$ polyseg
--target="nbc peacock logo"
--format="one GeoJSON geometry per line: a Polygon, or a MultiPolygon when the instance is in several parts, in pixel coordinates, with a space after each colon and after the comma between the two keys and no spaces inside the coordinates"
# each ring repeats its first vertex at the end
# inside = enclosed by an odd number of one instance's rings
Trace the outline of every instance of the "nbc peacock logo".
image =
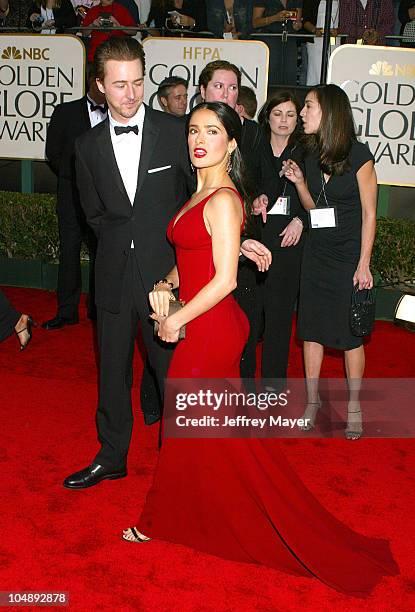
{"type": "Polygon", "coordinates": [[[368,71],[370,75],[376,76],[393,77],[393,76],[398,77],[415,78],[415,64],[392,64],[386,61],[378,60],[377,62],[373,63],[368,71]]]}
{"type": "Polygon", "coordinates": [[[393,66],[386,61],[384,61],[378,60],[377,62],[372,64],[370,69],[369,72],[370,75],[381,76],[379,75],[386,76],[393,76],[394,72],[393,71],[393,66]]]}
{"type": "Polygon", "coordinates": [[[22,55],[20,50],[14,46],[8,46],[8,47],[4,49],[1,55],[2,60],[3,59],[9,60],[11,59],[16,60],[20,60],[22,59],[22,55]]]}

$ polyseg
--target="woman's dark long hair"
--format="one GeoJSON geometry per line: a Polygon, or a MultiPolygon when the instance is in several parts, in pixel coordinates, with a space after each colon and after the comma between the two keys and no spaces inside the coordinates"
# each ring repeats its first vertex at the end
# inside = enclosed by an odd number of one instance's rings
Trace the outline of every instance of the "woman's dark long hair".
{"type": "Polygon", "coordinates": [[[308,149],[318,153],[321,170],[327,175],[341,175],[350,168],[349,155],[352,144],[357,141],[353,116],[349,100],[345,92],[336,84],[314,86],[308,93],[314,92],[322,111],[321,121],[317,133],[307,137],[306,144],[308,149]]]}
{"type": "Polygon", "coordinates": [[[214,112],[227,133],[229,140],[235,139],[237,146],[231,154],[231,168],[229,175],[243,200],[247,221],[251,218],[252,208],[252,199],[250,195],[252,191],[249,186],[246,172],[240,151],[241,135],[242,125],[238,113],[228,105],[221,102],[202,102],[192,109],[187,118],[187,133],[188,131],[191,118],[196,111],[205,109],[214,112]]]}
{"type": "Polygon", "coordinates": [[[279,105],[286,102],[292,102],[296,108],[297,116],[297,124],[295,130],[289,137],[287,145],[288,147],[292,147],[300,141],[302,136],[301,122],[300,117],[301,105],[295,94],[289,90],[281,90],[272,95],[266,102],[259,112],[258,121],[265,132],[269,141],[271,138],[271,130],[269,120],[272,110],[279,105]]]}

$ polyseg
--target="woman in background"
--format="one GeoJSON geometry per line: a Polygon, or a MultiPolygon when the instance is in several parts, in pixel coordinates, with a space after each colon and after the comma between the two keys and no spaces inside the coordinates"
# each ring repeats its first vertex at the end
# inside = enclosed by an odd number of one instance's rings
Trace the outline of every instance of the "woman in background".
{"type": "MultiPolygon", "coordinates": [[[[302,0],[254,0],[252,25],[258,33],[281,34],[285,32],[293,35],[302,28],[302,0]]],[[[288,38],[287,42],[282,42],[282,37],[264,38],[270,49],[269,82],[273,85],[297,85],[297,42],[295,38],[288,38]]]]}
{"type": "Polygon", "coordinates": [[[290,160],[284,163],[285,176],[295,184],[304,209],[311,210],[310,234],[305,246],[301,275],[297,336],[304,341],[303,349],[308,398],[304,417],[311,420],[305,430],[313,428],[318,409],[321,405],[318,393],[318,383],[325,347],[343,350],[349,389],[349,395],[346,439],[356,440],[361,437],[363,429],[359,393],[365,365],[365,356],[362,338],[352,335],[349,319],[354,286],[358,285],[359,290],[373,288],[373,279],[370,269],[370,263],[376,225],[377,182],[373,156],[366,145],[357,141],[351,107],[346,94],[340,87],[330,84],[315,87],[308,92],[301,114],[305,134],[309,137],[306,143],[305,176],[296,161],[290,160]]]}
{"type": "MultiPolygon", "coordinates": [[[[294,307],[298,294],[301,262],[304,240],[304,227],[307,223],[307,214],[301,204],[295,186],[283,177],[279,199],[275,202],[269,202],[267,207],[255,205],[254,214],[262,214],[263,222],[261,241],[272,251],[272,262],[263,284],[263,303],[264,325],[262,364],[262,379],[286,379],[294,307]]],[[[259,119],[270,141],[274,157],[275,181],[278,181],[283,161],[290,158],[300,160],[302,150],[299,142],[301,121],[299,115],[301,108],[294,94],[289,91],[280,91],[268,101],[260,112],[259,119]]]]}
{"type": "MultiPolygon", "coordinates": [[[[324,31],[326,8],[326,0],[304,0],[303,5],[303,28],[308,32],[314,34],[315,38],[307,41],[306,45],[308,61],[307,66],[307,76],[306,85],[315,85],[320,83],[323,42],[322,36],[324,31]]],[[[332,4],[330,37],[337,37],[339,20],[339,0],[333,0],[332,4]]],[[[330,39],[329,53],[339,44],[335,38],[333,45],[330,39]]]]}
{"type": "Polygon", "coordinates": [[[154,20],[154,28],[161,29],[166,27],[166,20],[170,22],[169,28],[182,27],[185,29],[193,29],[196,31],[203,31],[207,29],[207,21],[205,0],[153,0],[147,21],[147,25],[151,26],[154,20]],[[169,15],[169,12],[179,13],[179,15],[169,15]]]}
{"type": "Polygon", "coordinates": [[[49,34],[62,33],[65,28],[75,27],[78,23],[74,9],[70,0],[40,0],[33,3],[29,11],[27,21],[27,27],[44,34],[49,34]]]}

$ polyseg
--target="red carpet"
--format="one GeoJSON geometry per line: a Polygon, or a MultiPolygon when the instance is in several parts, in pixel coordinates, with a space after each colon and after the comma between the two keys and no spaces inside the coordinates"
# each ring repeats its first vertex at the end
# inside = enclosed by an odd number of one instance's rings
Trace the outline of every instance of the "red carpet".
{"type": "MultiPolygon", "coordinates": [[[[121,530],[135,521],[150,483],[156,458],[156,428],[144,428],[138,406],[138,386],[142,360],[136,358],[135,400],[137,417],[129,459],[129,475],[127,479],[103,483],[87,491],[67,491],[60,484],[70,471],[86,466],[96,451],[94,419],[96,399],[96,368],[92,328],[83,311],[80,325],[53,332],[36,329],[34,339],[26,352],[19,354],[17,340],[13,336],[0,346],[0,402],[3,434],[0,446],[0,460],[3,466],[1,494],[0,591],[69,591],[71,610],[142,611],[271,611],[324,610],[411,611],[415,609],[415,522],[413,518],[415,499],[415,448],[412,440],[362,440],[356,443],[339,440],[281,441],[288,458],[310,488],[336,516],[364,534],[388,538],[401,569],[400,577],[385,579],[368,600],[357,600],[343,596],[314,580],[296,578],[259,566],[229,562],[182,547],[155,541],[146,545],[127,544],[120,539],[121,530]]],[[[384,322],[377,322],[375,333],[367,348],[367,375],[374,377],[415,377],[415,336],[384,322]]],[[[55,295],[37,290],[7,289],[6,293],[18,308],[31,312],[39,322],[55,314],[55,295]]],[[[341,356],[333,353],[325,361],[323,376],[342,376],[341,356]]],[[[290,367],[290,376],[302,375],[300,348],[293,343],[290,367]]]]}

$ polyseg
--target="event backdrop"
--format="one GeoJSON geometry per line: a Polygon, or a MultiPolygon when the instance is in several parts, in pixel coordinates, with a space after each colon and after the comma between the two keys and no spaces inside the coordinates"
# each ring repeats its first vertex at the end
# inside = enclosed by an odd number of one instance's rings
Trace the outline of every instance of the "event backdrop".
{"type": "Polygon", "coordinates": [[[166,38],[147,38],[144,42],[144,48],[146,55],[145,101],[152,107],[159,109],[156,93],[160,82],[168,76],[179,76],[189,81],[189,104],[191,109],[197,102],[198,94],[198,76],[206,64],[215,60],[226,60],[232,62],[240,68],[242,73],[242,84],[253,88],[258,99],[259,107],[266,101],[267,95],[269,50],[265,43],[258,41],[239,41],[219,39],[183,38],[166,38]]]}
{"type": "Polygon", "coordinates": [[[345,90],[351,103],[359,139],[367,144],[375,158],[378,182],[392,185],[415,186],[415,50],[391,47],[343,45],[337,48],[330,57],[328,73],[328,82],[337,84],[345,90]]]}
{"type": "Polygon", "coordinates": [[[85,49],[83,44],[77,37],[69,35],[42,36],[38,35],[7,35],[0,35],[0,136],[1,148],[0,157],[22,159],[44,159],[46,131],[50,118],[55,107],[59,103],[82,97],[84,90],[85,49]]]}

